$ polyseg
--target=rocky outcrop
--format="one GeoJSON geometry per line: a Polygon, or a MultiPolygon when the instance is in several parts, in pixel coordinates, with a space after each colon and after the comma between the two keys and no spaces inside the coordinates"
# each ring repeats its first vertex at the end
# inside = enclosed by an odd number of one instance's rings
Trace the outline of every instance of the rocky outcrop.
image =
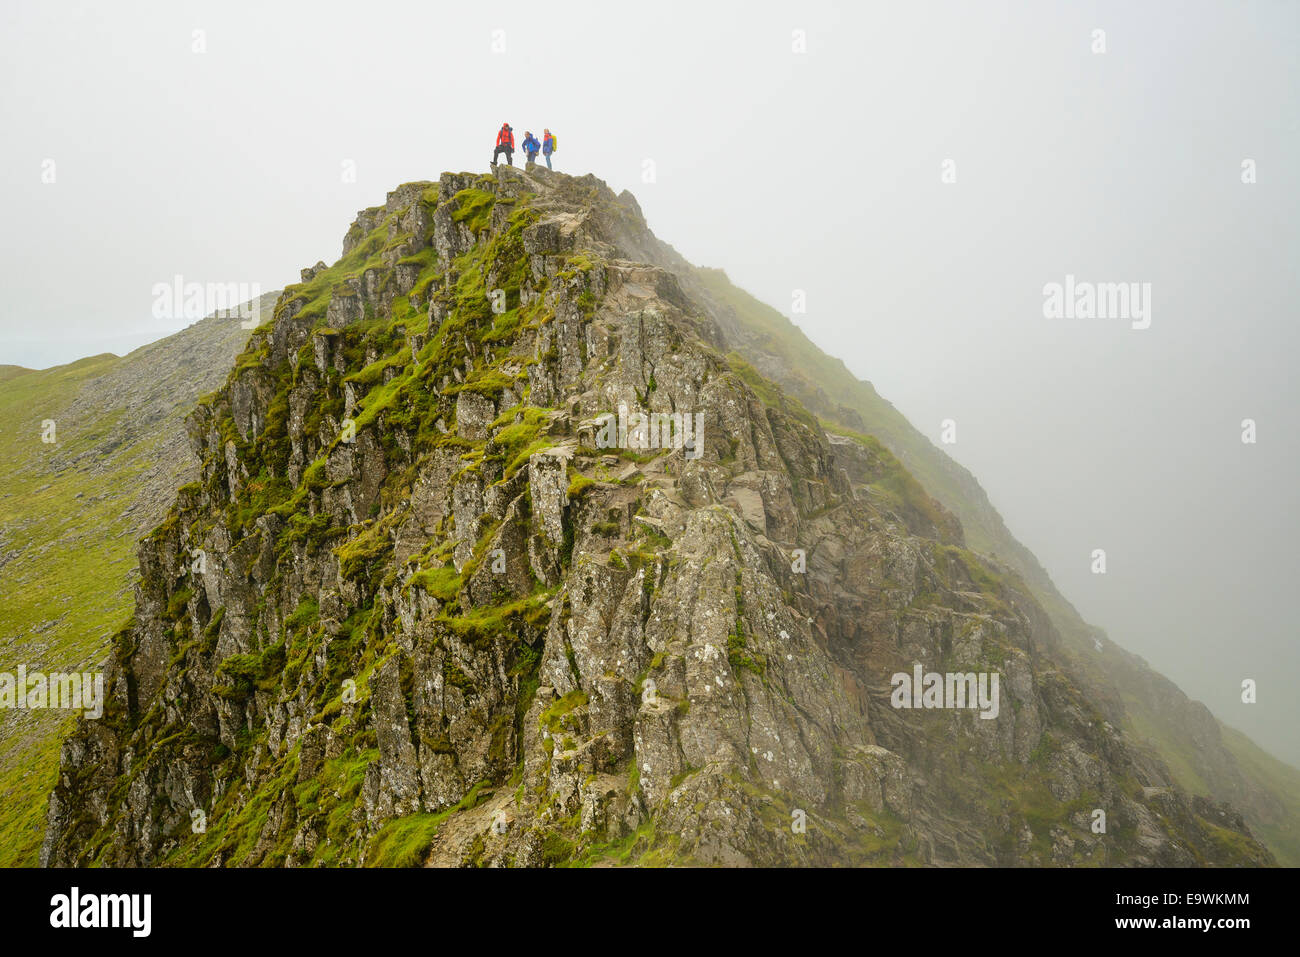
{"type": "Polygon", "coordinates": [[[356,220],[335,266],[313,268],[279,300],[274,327],[256,336],[225,386],[189,420],[203,478],[143,544],[136,614],[116,640],[106,718],[84,723],[66,744],[43,853],[45,863],[302,865],[368,862],[527,865],[604,860],[742,865],[872,863],[892,864],[1259,863],[1270,860],[1229,809],[1194,803],[1176,789],[1149,796],[1166,779],[1076,687],[1049,625],[1014,574],[965,548],[961,525],[871,437],[831,437],[801,405],[725,355],[726,336],[663,264],[645,261],[651,240],[634,200],[591,178],[502,168],[492,177],[457,175],[402,187],[356,220]],[[896,708],[893,676],[923,670],[1000,678],[988,708],[896,708]]]}

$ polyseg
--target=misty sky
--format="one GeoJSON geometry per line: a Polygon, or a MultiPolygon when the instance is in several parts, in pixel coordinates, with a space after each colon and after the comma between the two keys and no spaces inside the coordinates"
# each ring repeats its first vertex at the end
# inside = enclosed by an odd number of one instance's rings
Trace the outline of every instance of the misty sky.
{"type": "Polygon", "coordinates": [[[1035,552],[1082,614],[1274,752],[1300,764],[1300,663],[1293,609],[1300,531],[1296,406],[1300,135],[1300,4],[1276,3],[547,3],[4,3],[0,8],[0,282],[0,362],[44,366],[104,351],[122,352],[186,324],[152,318],[153,285],[171,280],[258,283],[265,291],[297,280],[300,267],[336,258],[351,218],[401,182],[486,167],[498,125],[558,133],[557,167],[634,191],[656,233],[697,264],[724,267],[733,280],[789,315],[794,289],[805,290],[808,312],[794,317],[813,340],[871,382],[937,443],[944,418],[957,421],[957,443],[944,448],[976,474],[1014,533],[1035,552]],[[1151,328],[1135,331],[1126,320],[1044,318],[1043,287],[1070,274],[1080,281],[1151,283],[1151,328]],[[1259,681],[1259,704],[1240,704],[1241,679],[1259,681]],[[1240,421],[1257,420],[1258,444],[1242,445],[1240,421]],[[1090,573],[1092,549],[1107,550],[1107,575],[1090,573]],[[1257,183],[1242,183],[1244,159],[1254,160],[1257,183]],[[793,30],[806,31],[806,53],[793,52],[793,30]],[[1105,30],[1105,53],[1092,53],[1094,29],[1105,30]],[[949,158],[957,181],[940,179],[949,158]]]}

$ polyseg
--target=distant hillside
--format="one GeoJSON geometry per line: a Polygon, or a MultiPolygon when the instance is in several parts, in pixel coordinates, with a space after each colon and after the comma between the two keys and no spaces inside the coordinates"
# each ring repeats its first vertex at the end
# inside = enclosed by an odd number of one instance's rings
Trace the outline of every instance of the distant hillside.
{"type": "MultiPolygon", "coordinates": [[[[107,353],[38,372],[13,365],[0,366],[0,671],[95,669],[103,661],[111,635],[131,609],[136,540],[163,516],[176,486],[198,473],[183,431],[183,418],[201,394],[217,388],[250,335],[234,318],[207,318],[178,333],[121,357],[107,353]],[[54,421],[56,443],[42,443],[43,421],[54,421]]],[[[44,827],[46,798],[56,778],[60,742],[71,722],[65,712],[0,709],[0,865],[34,865],[44,827]]],[[[261,302],[273,303],[277,294],[270,293],[261,302]]]]}
{"type": "Polygon", "coordinates": [[[841,361],[826,354],[783,314],[733,285],[722,270],[692,267],[666,246],[655,258],[671,267],[698,298],[711,304],[714,315],[738,354],[824,420],[829,429],[844,428],[876,435],[933,496],[960,518],[969,546],[1004,563],[1027,584],[1063,639],[1064,647],[1093,700],[1104,703],[1109,719],[1148,742],[1165,762],[1178,785],[1190,792],[1233,803],[1283,864],[1300,867],[1300,771],[1263,751],[1243,734],[1220,724],[1204,706],[1190,699],[1170,681],[1152,670],[1145,661],[1104,639],[1099,653],[1094,641],[1107,638],[1104,631],[1088,624],[1059,592],[1034,555],[1013,536],[975,478],[930,441],[868,383],[856,378],[841,361]]]}

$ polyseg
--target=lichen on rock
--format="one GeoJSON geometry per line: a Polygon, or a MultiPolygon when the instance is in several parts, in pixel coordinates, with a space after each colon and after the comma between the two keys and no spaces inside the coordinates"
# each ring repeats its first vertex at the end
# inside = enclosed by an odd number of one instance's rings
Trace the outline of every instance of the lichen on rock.
{"type": "Polygon", "coordinates": [[[48,864],[215,865],[694,863],[727,865],[880,864],[1242,863],[1269,859],[1239,823],[1172,791],[1157,803],[1141,790],[1165,775],[1088,703],[1028,591],[1010,571],[966,548],[960,524],[872,436],[837,434],[730,351],[712,306],[697,299],[648,231],[635,201],[593,178],[505,169],[404,185],[352,224],[339,262],[305,269],[216,396],[190,418],[189,432],[203,475],[141,547],[137,613],[115,640],[106,717],[82,723],[65,746],[41,859],[48,864]],[[919,662],[936,669],[1005,674],[996,722],[961,710],[899,711],[889,705],[890,676],[919,662]],[[595,447],[591,422],[624,406],[654,415],[699,415],[701,443],[595,447]],[[1087,814],[1107,807],[1112,832],[1093,834],[1087,814]]]}

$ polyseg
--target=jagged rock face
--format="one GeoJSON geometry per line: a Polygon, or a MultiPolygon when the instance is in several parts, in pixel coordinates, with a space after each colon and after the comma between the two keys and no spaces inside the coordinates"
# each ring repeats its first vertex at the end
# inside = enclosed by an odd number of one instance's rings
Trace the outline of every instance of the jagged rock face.
{"type": "Polygon", "coordinates": [[[721,864],[950,863],[1014,864],[1263,862],[1269,858],[1229,810],[1143,789],[1164,779],[1074,687],[1045,618],[1013,576],[963,548],[960,525],[876,442],[827,435],[810,414],[728,358],[722,332],[665,267],[642,261],[655,247],[634,200],[593,179],[501,168],[494,178],[454,175],[402,187],[352,225],[339,264],[305,269],[219,393],[190,417],[189,433],[204,474],[141,547],[137,612],[116,640],[105,719],[83,723],[64,747],[61,781],[51,797],[44,862],[127,864],[548,863],[603,860],[721,864]],[[891,675],[926,670],[998,674],[996,719],[968,709],[900,710],[891,705],[891,675]],[[614,429],[620,408],[643,412],[669,440],[696,422],[692,442],[643,443],[645,421],[614,429]],[[1107,833],[1093,830],[1095,808],[1106,811],[1107,833]]]}

